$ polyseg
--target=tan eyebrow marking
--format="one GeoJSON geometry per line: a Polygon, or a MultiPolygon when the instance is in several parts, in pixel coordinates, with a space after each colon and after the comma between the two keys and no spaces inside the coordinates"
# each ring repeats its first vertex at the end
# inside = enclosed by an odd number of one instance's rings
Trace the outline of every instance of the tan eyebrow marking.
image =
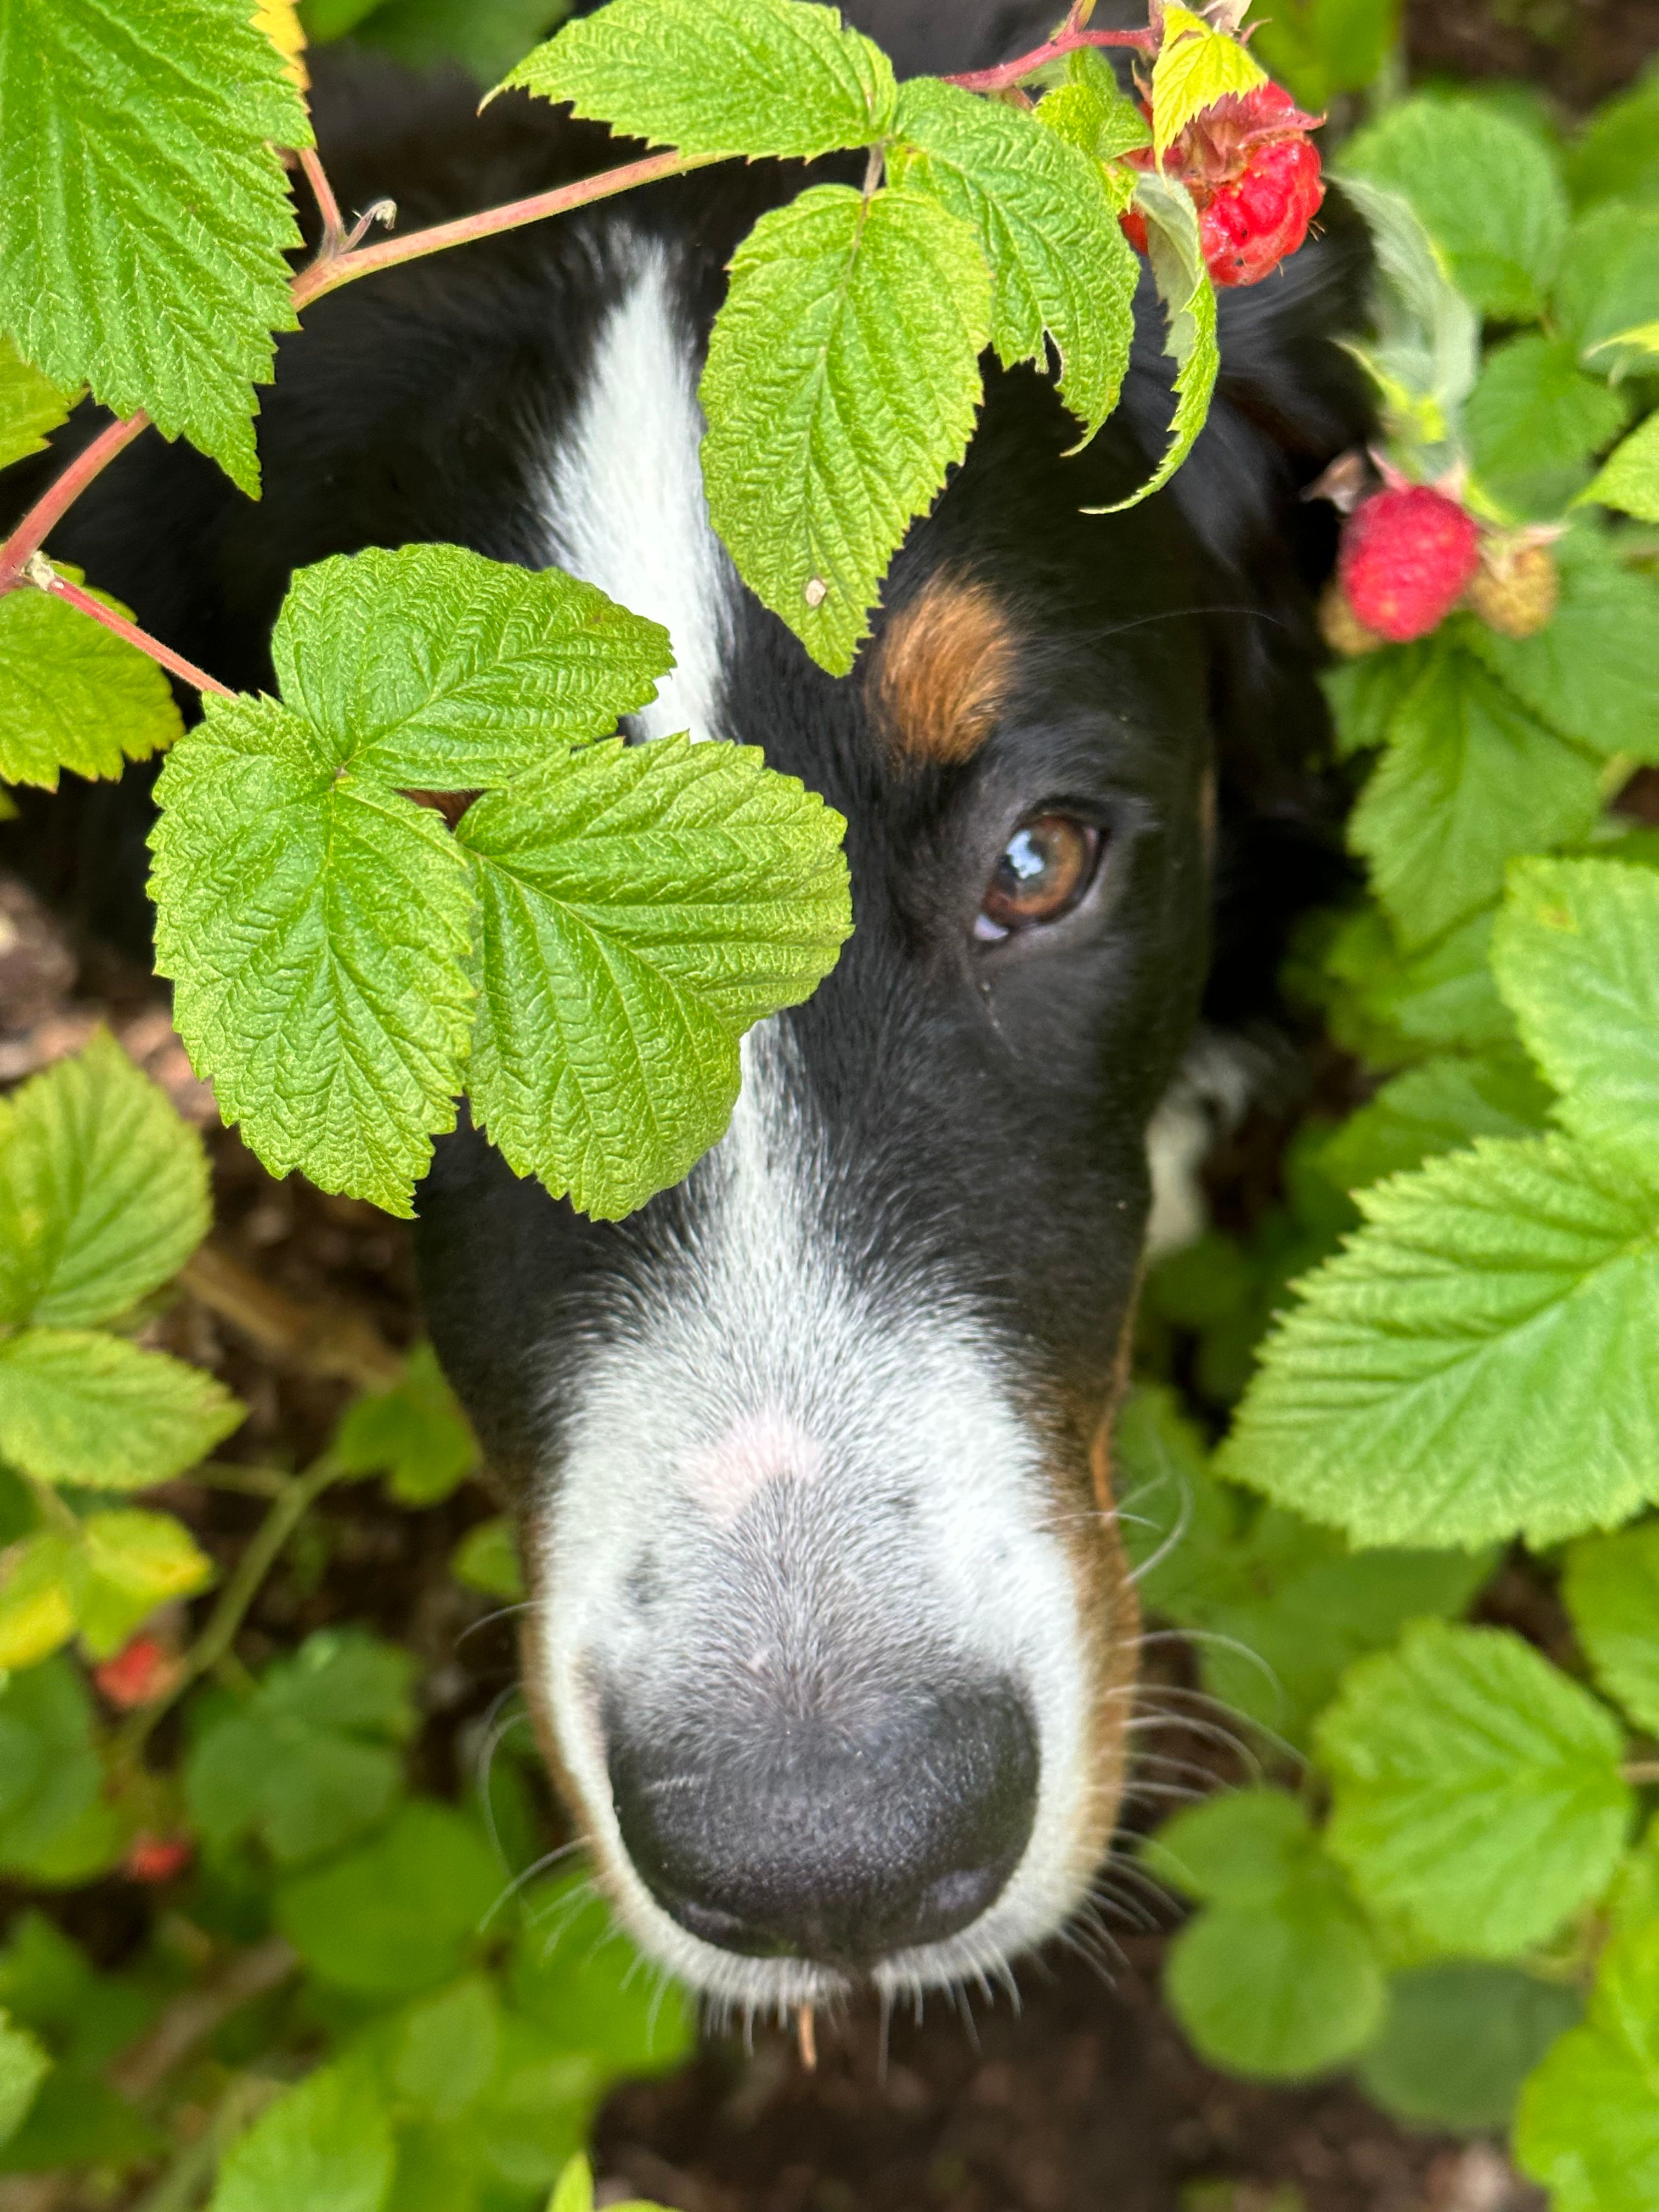
{"type": "Polygon", "coordinates": [[[943,766],[958,765],[972,757],[987,740],[1012,685],[1017,651],[1012,623],[997,594],[984,583],[942,576],[933,579],[894,617],[882,637],[869,680],[871,696],[890,742],[901,757],[943,766]]]}

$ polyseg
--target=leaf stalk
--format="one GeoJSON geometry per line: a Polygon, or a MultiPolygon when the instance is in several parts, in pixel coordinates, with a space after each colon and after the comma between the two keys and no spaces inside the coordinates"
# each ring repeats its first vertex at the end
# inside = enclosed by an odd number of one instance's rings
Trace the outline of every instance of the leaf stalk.
{"type": "Polygon", "coordinates": [[[233,690],[87,592],[59,574],[42,554],[34,553],[24,568],[23,580],[69,604],[147,655],[199,692],[209,692],[229,700],[236,696],[233,690]]]}
{"type": "Polygon", "coordinates": [[[1158,36],[1151,30],[1091,30],[1069,21],[1066,26],[1044,44],[1006,63],[988,69],[949,76],[944,81],[963,89],[981,94],[997,94],[1015,87],[1053,61],[1079,49],[1087,47],[1128,49],[1152,57],[1158,50],[1158,36]]]}
{"type": "Polygon", "coordinates": [[[161,1696],[133,1713],[116,1739],[117,1764],[135,1764],[155,1724],[187,1687],[227,1656],[264,1577],[304,1516],[325,1489],[345,1472],[327,1449],[301,1474],[287,1480],[271,1504],[221,1594],[204,1627],[182,1656],[172,1681],[161,1696]]]}

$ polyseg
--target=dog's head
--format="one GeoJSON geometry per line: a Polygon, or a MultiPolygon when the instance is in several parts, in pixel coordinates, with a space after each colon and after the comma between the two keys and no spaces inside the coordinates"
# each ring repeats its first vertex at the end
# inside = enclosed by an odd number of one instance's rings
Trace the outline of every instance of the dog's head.
{"type": "MultiPolygon", "coordinates": [[[[1236,823],[1284,810],[1321,730],[1307,587],[1329,550],[1294,494],[1361,426],[1331,333],[1356,319],[1364,246],[1332,237],[1228,307],[1223,396],[1197,454],[1163,495],[1121,515],[1091,515],[1143,483],[1163,445],[1171,404],[1154,302],[1121,410],[1084,453],[1047,378],[994,372],[969,459],[902,550],[854,674],[832,680],[743,589],[708,527],[698,470],[696,379],[726,259],[760,206],[799,183],[760,169],[703,177],[358,285],[310,311],[260,416],[267,498],[252,508],[185,449],[142,445],[70,518],[62,546],[174,643],[240,685],[268,681],[268,628],[292,567],[365,544],[441,538],[533,565],[557,562],[669,627],[678,665],[630,732],[751,742],[846,815],[856,933],[817,996],[745,1039],[743,1089],[729,1134],[684,1182],[622,1224],[592,1224],[525,1182],[467,1129],[444,1141],[420,1204],[422,1279],[434,1337],[497,1466],[515,1485],[531,1581],[525,1672],[551,1762],[608,1887],[646,1950],[715,1998],[770,2009],[872,1980],[887,1992],[985,1973],[1059,1926],[1083,1897],[1114,1829],[1122,1780],[1138,1616],[1112,1512],[1106,1421],[1123,1364],[1148,1207],[1147,1125],[1187,1043],[1206,981],[1231,1007],[1261,969],[1287,870],[1249,868],[1236,823]],[[1214,870],[1237,896],[1212,945],[1214,870]]],[[[602,137],[372,84],[341,130],[323,88],[329,166],[349,205],[392,191],[410,222],[452,213],[604,165],[602,137]]]]}
{"type": "MultiPolygon", "coordinates": [[[[1181,491],[1108,520],[1089,514],[1143,481],[1165,433],[1166,376],[1143,367],[1123,414],[1083,457],[1046,380],[995,376],[968,462],[901,552],[859,666],[835,681],[740,586],[705,517],[696,455],[707,275],[676,219],[607,228],[580,380],[547,438],[540,501],[548,554],[670,628],[678,665],[634,730],[755,743],[846,815],[856,933],[817,996],[745,1039],[743,1090],[729,1134],[684,1182],[622,1225],[592,1225],[514,1178],[477,1138],[451,1139],[422,1200],[423,1286],[438,1346],[518,1492],[532,1586],[525,1672],[552,1764],[622,1914],[648,1952],[719,2001],[767,2008],[829,1999],[859,1978],[890,1992],[986,1973],[1062,1922],[1085,1895],[1117,1820],[1139,1619],[1111,1506],[1105,1422],[1123,1362],[1148,1209],[1147,1124],[1187,1043],[1205,981],[1222,723],[1279,717],[1245,734],[1282,758],[1310,719],[1306,634],[1250,635],[1290,613],[1289,550],[1262,532],[1290,502],[1282,447],[1224,405],[1181,491]]],[[[1291,419],[1308,400],[1287,361],[1261,392],[1291,419]]],[[[1308,276],[1279,311],[1310,313],[1308,276]]]]}

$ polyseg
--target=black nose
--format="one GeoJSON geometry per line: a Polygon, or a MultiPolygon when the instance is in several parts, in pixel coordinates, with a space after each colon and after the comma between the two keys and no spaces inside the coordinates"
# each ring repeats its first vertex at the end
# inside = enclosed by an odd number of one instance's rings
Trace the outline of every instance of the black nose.
{"type": "Polygon", "coordinates": [[[899,1950],[942,1939],[968,1926],[997,1898],[1023,1853],[1035,1813],[1039,1763],[1034,1726],[1024,1699],[1008,1685],[941,1692],[887,1692],[837,1716],[758,1711],[697,1734],[677,1727],[672,1744],[652,1747],[645,1731],[630,1734],[622,1699],[606,1700],[611,1779],[623,1840],[635,1869],[665,1910],[692,1933],[726,1950],[754,1955],[788,1954],[857,1969],[899,1950]]]}

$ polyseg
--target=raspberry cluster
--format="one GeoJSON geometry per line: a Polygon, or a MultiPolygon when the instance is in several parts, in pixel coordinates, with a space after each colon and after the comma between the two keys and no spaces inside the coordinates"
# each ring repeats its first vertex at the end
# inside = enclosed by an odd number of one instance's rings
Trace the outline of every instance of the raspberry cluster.
{"type": "MultiPolygon", "coordinates": [[[[1268,82],[1242,94],[1229,94],[1194,118],[1169,146],[1164,172],[1184,183],[1198,211],[1201,250],[1217,286],[1247,286],[1259,282],[1301,245],[1324,197],[1321,158],[1305,134],[1323,118],[1302,112],[1281,87],[1268,82]]],[[[1140,251],[1147,245],[1145,219],[1133,208],[1121,219],[1126,233],[1140,251]]],[[[1134,166],[1150,169],[1155,165],[1151,149],[1141,149],[1125,157],[1134,166]]]]}
{"type": "Polygon", "coordinates": [[[1547,623],[1555,608],[1559,582],[1547,532],[1486,532],[1448,488],[1399,482],[1389,483],[1355,506],[1343,524],[1336,577],[1321,611],[1326,639],[1338,651],[1351,657],[1386,642],[1404,644],[1429,635],[1459,605],[1467,605],[1492,629],[1516,639],[1533,635],[1547,623]]]}

